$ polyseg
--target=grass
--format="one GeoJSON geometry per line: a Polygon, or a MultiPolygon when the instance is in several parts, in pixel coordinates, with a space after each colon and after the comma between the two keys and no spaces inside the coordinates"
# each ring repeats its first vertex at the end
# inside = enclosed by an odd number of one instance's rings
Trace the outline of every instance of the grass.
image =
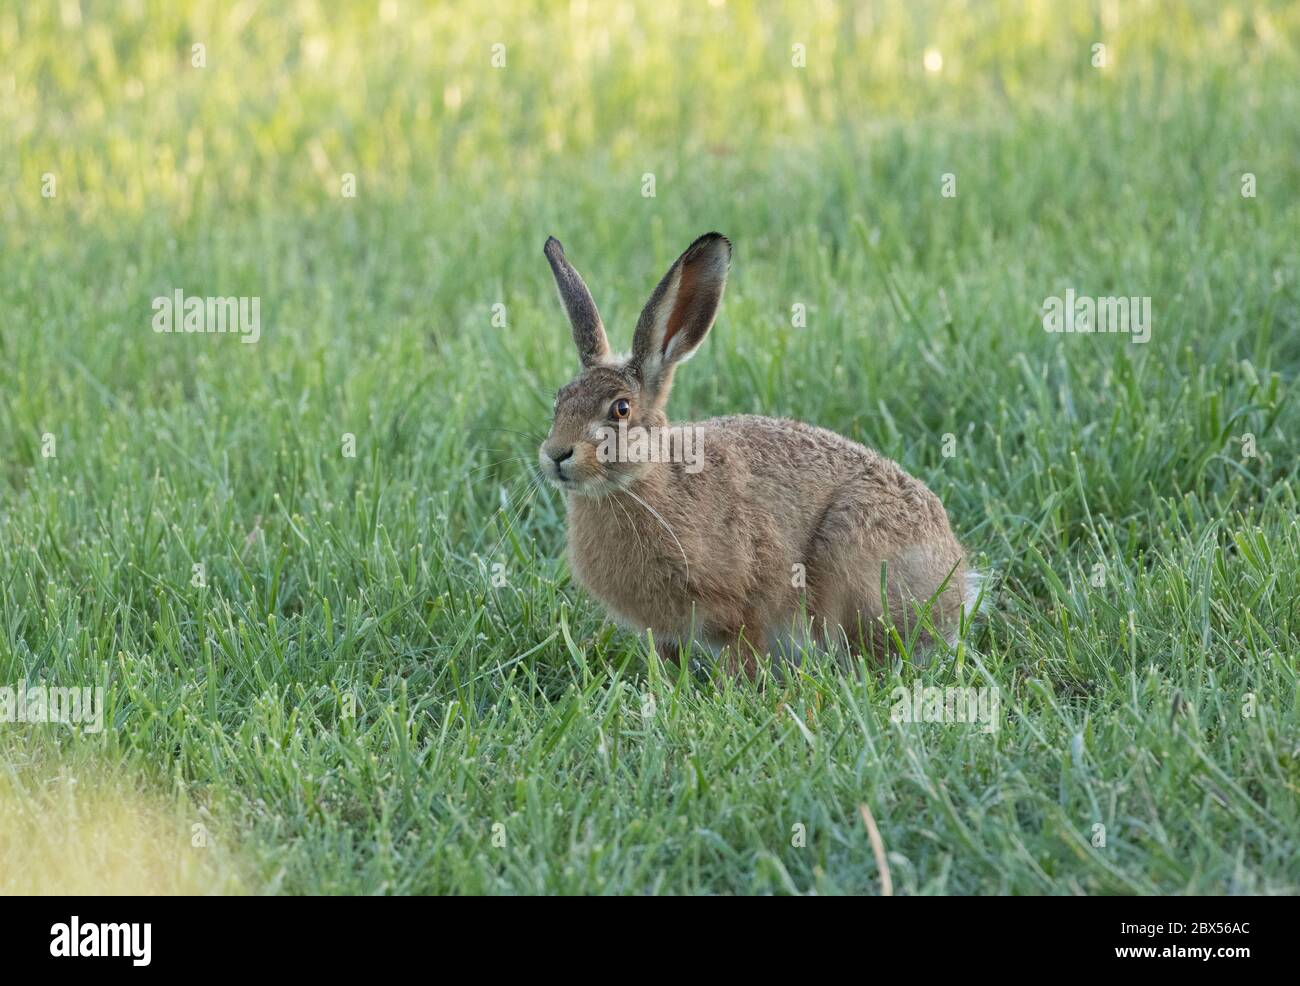
{"type": "Polygon", "coordinates": [[[0,892],[7,896],[49,893],[53,889],[75,896],[108,895],[116,896],[226,894],[246,893],[231,846],[220,845],[211,838],[204,820],[184,798],[170,804],[115,765],[106,771],[90,757],[63,756],[59,762],[47,757],[9,757],[0,776],[0,858],[6,862],[0,873],[0,892]]]}
{"type": "MultiPolygon", "coordinates": [[[[497,4],[489,16],[401,3],[270,7],[70,1],[0,10],[0,249],[0,682],[104,687],[104,731],[0,723],[10,831],[102,814],[128,833],[210,828],[212,858],[168,862],[154,887],[294,893],[878,893],[883,879],[858,806],[870,807],[895,893],[1294,893],[1300,890],[1300,529],[1297,525],[1300,169],[1300,14],[1288,3],[869,5],[856,12],[796,4],[497,4]],[[585,275],[621,348],[657,276],[697,233],[725,231],[737,248],[722,318],[673,393],[681,418],[740,412],[793,416],[838,430],[895,458],[939,493],[971,554],[996,575],[989,617],[929,663],[843,669],[811,657],[799,672],[750,684],[663,667],[572,584],[563,557],[563,503],[531,486],[530,461],[574,357],[540,246],[553,232],[585,275]],[[1152,297],[1152,341],[1044,333],[1040,305],[1067,291],[1152,297]],[[175,291],[262,298],[262,340],[151,332],[151,298],[175,291]],[[891,690],[915,683],[999,688],[1001,728],[890,721],[891,690]],[[72,770],[120,780],[85,794],[55,780],[72,770]],[[923,70],[928,47],[943,52],[942,72],[923,70]]],[[[28,890],[97,886],[95,837],[72,832],[45,842],[28,890]]],[[[0,873],[16,865],[24,838],[0,839],[0,873]]]]}

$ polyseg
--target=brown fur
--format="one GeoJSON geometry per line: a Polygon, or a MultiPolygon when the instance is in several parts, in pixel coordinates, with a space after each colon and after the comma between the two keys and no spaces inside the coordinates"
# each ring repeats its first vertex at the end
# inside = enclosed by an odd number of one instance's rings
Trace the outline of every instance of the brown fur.
{"type": "MultiPolygon", "coordinates": [[[[790,631],[805,613],[818,640],[845,639],[853,649],[880,657],[890,651],[884,613],[905,637],[918,607],[935,597],[930,620],[946,636],[957,628],[966,589],[965,558],[937,496],[892,461],[831,431],[794,421],[746,415],[710,419],[695,425],[702,461],[697,473],[681,462],[599,462],[593,428],[610,423],[610,404],[622,397],[632,404],[628,426],[663,427],[674,365],[689,356],[707,333],[720,303],[731,246],[715,233],[697,240],[667,272],[639,321],[631,359],[593,361],[558,394],[551,432],[538,454],[542,469],[567,495],[569,555],[576,579],[630,629],[652,630],[665,658],[693,638],[729,650],[731,667],[753,672],[756,655],[770,651],[770,636],[790,631]],[[796,584],[799,565],[804,566],[806,586],[796,584]],[[887,572],[887,592],[881,595],[882,564],[887,572]],[[554,462],[571,447],[572,459],[554,462]]],[[[602,339],[579,347],[585,354],[601,349],[602,339]]],[[[564,284],[583,282],[567,267],[564,284]]],[[[565,307],[588,310],[584,300],[565,307]]]]}

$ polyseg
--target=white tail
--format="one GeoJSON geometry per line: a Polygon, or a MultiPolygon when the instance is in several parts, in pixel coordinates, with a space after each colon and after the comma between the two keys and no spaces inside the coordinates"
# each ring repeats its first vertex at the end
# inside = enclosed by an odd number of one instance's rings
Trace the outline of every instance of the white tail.
{"type": "Polygon", "coordinates": [[[963,602],[963,610],[967,620],[971,619],[980,614],[986,613],[989,607],[989,597],[985,590],[985,586],[989,579],[988,573],[972,571],[967,571],[964,597],[963,602]]]}

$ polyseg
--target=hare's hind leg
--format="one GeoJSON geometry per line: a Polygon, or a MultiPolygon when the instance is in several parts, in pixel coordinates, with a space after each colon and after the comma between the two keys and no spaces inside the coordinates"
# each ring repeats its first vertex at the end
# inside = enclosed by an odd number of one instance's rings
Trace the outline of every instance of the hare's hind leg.
{"type": "Polygon", "coordinates": [[[656,650],[661,661],[680,666],[680,655],[684,652],[688,653],[694,648],[722,661],[723,666],[729,675],[753,678],[757,671],[759,657],[764,653],[762,642],[766,639],[762,627],[755,622],[740,624],[738,629],[707,631],[688,636],[683,640],[666,636],[655,640],[656,650]]]}
{"type": "MultiPolygon", "coordinates": [[[[966,583],[962,553],[942,516],[942,526],[929,515],[924,526],[894,522],[862,493],[847,493],[826,511],[808,547],[808,605],[822,634],[843,633],[853,649],[882,661],[894,654],[894,632],[905,641],[917,623],[918,611],[929,607],[930,623],[946,636],[957,627],[966,583]]],[[[929,633],[921,631],[921,643],[929,643],[929,633]]]]}

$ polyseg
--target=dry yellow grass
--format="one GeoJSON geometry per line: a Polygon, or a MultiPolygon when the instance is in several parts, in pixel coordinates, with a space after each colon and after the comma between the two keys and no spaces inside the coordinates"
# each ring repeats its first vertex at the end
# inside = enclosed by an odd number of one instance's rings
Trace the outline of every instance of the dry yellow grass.
{"type": "Polygon", "coordinates": [[[203,823],[197,814],[148,794],[121,773],[34,763],[7,766],[0,774],[0,893],[7,895],[193,895],[241,892],[244,888],[230,858],[209,833],[192,827],[203,823]]]}

